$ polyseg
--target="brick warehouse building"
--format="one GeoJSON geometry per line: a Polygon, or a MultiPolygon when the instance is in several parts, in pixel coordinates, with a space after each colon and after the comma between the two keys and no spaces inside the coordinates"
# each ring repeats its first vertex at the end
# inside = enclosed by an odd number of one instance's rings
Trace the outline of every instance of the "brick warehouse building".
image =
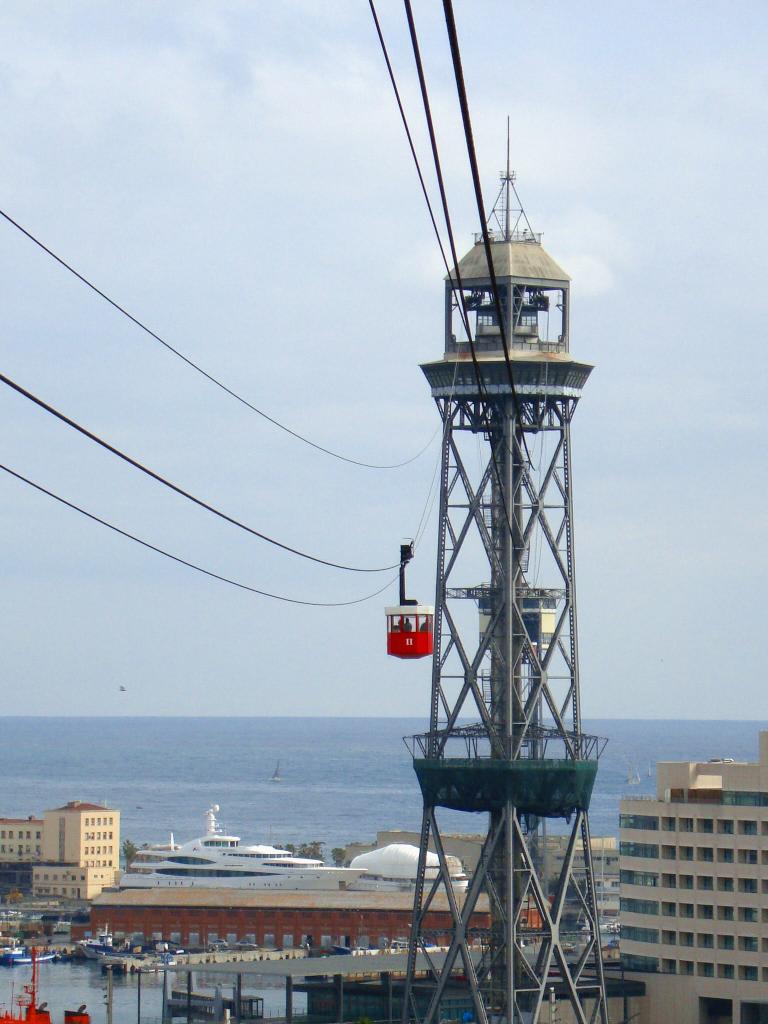
{"type": "MultiPolygon", "coordinates": [[[[264,947],[299,948],[310,935],[313,945],[351,945],[383,947],[395,939],[409,936],[413,896],[408,892],[333,891],[327,892],[185,888],[181,889],[138,889],[103,892],[92,904],[89,924],[73,927],[73,939],[109,929],[117,942],[125,939],[136,942],[163,939],[191,947],[204,946],[217,941],[252,942],[264,947]]],[[[436,941],[445,941],[450,925],[450,916],[445,895],[438,892],[433,901],[433,909],[427,916],[425,927],[434,931],[436,941]]],[[[490,925],[487,898],[482,897],[469,926],[486,930],[490,925]]],[[[456,894],[460,903],[464,895],[456,894]]]]}

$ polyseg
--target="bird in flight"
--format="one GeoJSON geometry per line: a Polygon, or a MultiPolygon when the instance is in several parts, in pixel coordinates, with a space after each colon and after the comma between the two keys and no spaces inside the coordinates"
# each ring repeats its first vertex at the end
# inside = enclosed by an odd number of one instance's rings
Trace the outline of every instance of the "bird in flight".
{"type": "Polygon", "coordinates": [[[120,685],[119,689],[120,691],[121,692],[126,692],[126,688],[124,685],[120,685]]]}

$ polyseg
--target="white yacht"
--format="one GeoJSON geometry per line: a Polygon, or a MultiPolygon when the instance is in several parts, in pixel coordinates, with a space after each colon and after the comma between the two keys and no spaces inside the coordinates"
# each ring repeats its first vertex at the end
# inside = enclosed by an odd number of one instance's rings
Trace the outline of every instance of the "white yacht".
{"type": "Polygon", "coordinates": [[[300,890],[336,890],[348,888],[366,873],[363,868],[342,868],[326,866],[321,860],[294,856],[290,851],[266,845],[242,845],[239,836],[225,835],[216,818],[220,806],[214,804],[205,813],[206,835],[185,843],[175,844],[172,834],[168,843],[148,846],[139,850],[120,880],[120,888],[186,887],[300,890]]]}

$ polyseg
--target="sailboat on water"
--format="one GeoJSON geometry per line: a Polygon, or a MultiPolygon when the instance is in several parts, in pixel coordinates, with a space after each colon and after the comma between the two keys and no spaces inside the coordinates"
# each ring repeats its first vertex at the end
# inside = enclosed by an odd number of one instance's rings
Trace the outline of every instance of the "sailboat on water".
{"type": "Polygon", "coordinates": [[[280,760],[278,759],[275,769],[271,777],[270,781],[273,783],[277,783],[283,781],[280,772],[280,760]]]}

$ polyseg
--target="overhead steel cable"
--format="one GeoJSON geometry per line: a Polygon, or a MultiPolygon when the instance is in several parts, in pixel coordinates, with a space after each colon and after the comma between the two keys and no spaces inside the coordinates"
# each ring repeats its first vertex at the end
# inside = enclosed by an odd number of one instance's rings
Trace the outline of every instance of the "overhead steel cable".
{"type": "Polygon", "coordinates": [[[247,525],[187,491],[125,453],[27,390],[0,372],[0,383],[4,384],[39,407],[125,462],[161,484],[207,511],[242,530],[280,549],[312,562],[341,570],[360,573],[373,573],[399,569],[399,563],[373,568],[351,566],[324,559],[291,546],[247,525]]]}
{"type": "MultiPolygon", "coordinates": [[[[375,7],[374,0],[369,0],[369,5],[398,108],[430,218],[445,269],[452,286],[452,291],[456,294],[456,284],[447,258],[434,211],[416,150],[409,124],[404,108],[386,43],[383,34],[375,7]]],[[[470,331],[466,311],[460,308],[460,314],[468,336],[470,331]]]]}
{"type": "Polygon", "coordinates": [[[263,590],[222,575],[174,554],[127,531],[90,512],[21,474],[5,465],[0,464],[0,469],[11,476],[53,499],[57,502],[79,513],[88,519],[176,563],[196,571],[208,577],[249,592],[270,599],[297,605],[317,607],[343,607],[363,603],[380,595],[394,582],[398,579],[396,575],[375,592],[356,599],[334,602],[314,601],[288,597],[263,590]]]}
{"type": "MultiPolygon", "coordinates": [[[[465,328],[471,356],[474,374],[479,392],[483,400],[481,407],[481,416],[490,434],[491,428],[488,413],[489,402],[487,388],[484,382],[472,334],[461,275],[459,268],[459,262],[446,191],[424,69],[410,0],[404,0],[404,4],[414,56],[431,147],[433,159],[454,268],[449,274],[452,286],[452,291],[460,310],[465,328]]],[[[496,480],[506,522],[511,535],[513,530],[495,451],[491,443],[490,452],[491,462],[496,480]]]]}
{"type": "MultiPolygon", "coordinates": [[[[513,378],[510,352],[501,300],[494,267],[477,160],[457,32],[453,9],[452,0],[443,0],[443,5],[466,144],[471,173],[491,285],[511,392],[521,430],[520,435],[527,460],[530,465],[531,459],[522,425],[521,409],[513,378]]],[[[410,7],[409,0],[405,0],[407,9],[410,7]]]]}
{"type": "Polygon", "coordinates": [[[355,459],[344,455],[317,443],[273,417],[231,388],[158,334],[97,286],[51,249],[7,213],[0,208],[0,215],[9,223],[82,283],[149,336],[203,377],[247,408],[281,430],[310,447],[340,461],[364,468],[380,470],[390,470],[404,467],[416,461],[431,445],[435,435],[415,454],[404,461],[392,464],[377,464],[355,459]]]}

